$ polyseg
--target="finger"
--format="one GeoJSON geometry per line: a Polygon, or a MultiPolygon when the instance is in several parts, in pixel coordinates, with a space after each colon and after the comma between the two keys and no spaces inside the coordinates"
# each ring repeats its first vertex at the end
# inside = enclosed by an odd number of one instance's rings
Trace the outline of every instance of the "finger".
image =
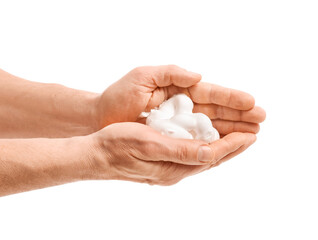
{"type": "Polygon", "coordinates": [[[210,165],[212,166],[208,168],[219,166],[217,165],[219,165],[224,162],[229,160],[242,153],[243,152],[254,143],[257,139],[256,135],[253,136],[255,136],[254,138],[250,138],[250,141],[245,144],[235,151],[227,155],[216,163],[217,164],[210,165]]]}
{"type": "Polygon", "coordinates": [[[236,151],[237,150],[242,146],[245,144],[247,144],[252,141],[255,141],[255,134],[249,133],[245,133],[235,132],[229,134],[218,140],[214,142],[213,142],[209,145],[213,152],[213,156],[211,162],[213,164],[217,163],[219,160],[231,153],[236,151]]]}
{"type": "Polygon", "coordinates": [[[152,129],[143,134],[143,142],[145,142],[144,146],[142,147],[144,156],[143,155],[143,159],[149,159],[149,161],[161,161],[172,162],[187,165],[201,165],[210,163],[212,159],[213,152],[209,146],[204,142],[199,140],[187,139],[179,139],[166,136],[152,129]]]}
{"type": "Polygon", "coordinates": [[[147,87],[149,87],[153,90],[159,87],[164,87],[168,86],[173,85],[185,88],[193,85],[197,83],[201,80],[201,75],[196,73],[191,72],[177,66],[173,65],[164,65],[162,66],[148,66],[136,68],[133,72],[138,77],[143,77],[148,83],[147,87]]]}
{"type": "Polygon", "coordinates": [[[255,106],[251,109],[246,111],[239,110],[214,104],[194,104],[194,107],[193,112],[200,112],[205,114],[211,119],[221,119],[226,120],[239,121],[255,123],[260,123],[264,121],[266,117],[266,113],[265,112],[261,107],[255,106]]]}
{"type": "Polygon", "coordinates": [[[260,128],[259,124],[255,123],[240,122],[221,120],[213,120],[212,123],[213,123],[213,127],[216,128],[221,135],[226,135],[233,132],[253,133],[255,134],[259,132],[260,128]]]}
{"type": "Polygon", "coordinates": [[[235,151],[230,153],[221,159],[217,162],[213,164],[206,165],[200,166],[192,166],[184,170],[185,172],[185,174],[183,175],[189,176],[197,174],[210,169],[210,168],[215,167],[226,161],[227,161],[242,153],[243,152],[256,141],[256,137],[255,134],[253,138],[252,135],[247,142],[240,147],[235,151]]]}
{"type": "Polygon", "coordinates": [[[199,103],[207,104],[212,103],[240,110],[248,110],[254,108],[255,101],[253,97],[249,94],[241,91],[223,87],[205,82],[201,82],[189,88],[189,92],[194,102],[199,103]]]}

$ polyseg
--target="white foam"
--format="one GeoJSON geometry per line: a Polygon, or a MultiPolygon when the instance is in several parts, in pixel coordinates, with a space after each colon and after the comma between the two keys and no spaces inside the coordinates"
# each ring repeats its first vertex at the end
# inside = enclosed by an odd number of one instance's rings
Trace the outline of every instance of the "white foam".
{"type": "Polygon", "coordinates": [[[157,108],[151,110],[149,114],[143,112],[141,116],[148,116],[146,122],[147,125],[163,134],[171,137],[189,139],[197,139],[202,140],[208,143],[212,142],[220,138],[218,131],[214,128],[211,121],[208,116],[202,113],[192,113],[193,107],[193,102],[187,95],[183,94],[178,94],[165,101],[157,108]]]}

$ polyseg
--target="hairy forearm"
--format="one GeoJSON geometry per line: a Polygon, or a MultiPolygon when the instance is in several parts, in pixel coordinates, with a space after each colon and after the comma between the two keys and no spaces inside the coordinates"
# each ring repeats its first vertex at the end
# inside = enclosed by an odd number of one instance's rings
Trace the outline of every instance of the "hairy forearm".
{"type": "Polygon", "coordinates": [[[90,145],[86,137],[75,137],[71,138],[49,139],[42,138],[24,139],[0,139],[0,196],[47,187],[90,178],[90,156],[89,152],[90,145]]]}
{"type": "Polygon", "coordinates": [[[65,137],[83,135],[89,134],[97,130],[97,126],[95,114],[95,107],[98,94],[72,89],[56,84],[52,84],[38,83],[25,80],[12,75],[0,69],[0,138],[23,138],[46,137],[65,137]]]}

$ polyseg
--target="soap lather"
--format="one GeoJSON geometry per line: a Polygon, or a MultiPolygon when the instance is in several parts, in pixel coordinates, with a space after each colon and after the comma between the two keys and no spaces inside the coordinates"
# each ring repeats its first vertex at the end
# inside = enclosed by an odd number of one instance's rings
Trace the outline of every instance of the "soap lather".
{"type": "Polygon", "coordinates": [[[178,94],[173,96],[169,99],[165,101],[157,108],[151,110],[150,113],[143,113],[144,116],[147,115],[146,124],[157,131],[161,132],[161,134],[176,138],[191,139],[195,139],[202,140],[208,143],[212,142],[220,138],[218,131],[214,128],[211,121],[208,116],[202,113],[193,113],[193,102],[187,95],[183,94],[178,94]]]}

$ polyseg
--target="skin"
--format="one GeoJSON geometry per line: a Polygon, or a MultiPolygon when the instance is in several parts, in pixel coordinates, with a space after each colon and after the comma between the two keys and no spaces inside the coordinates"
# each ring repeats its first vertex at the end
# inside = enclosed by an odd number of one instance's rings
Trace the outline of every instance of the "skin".
{"type": "Polygon", "coordinates": [[[255,142],[260,122],[265,120],[265,111],[256,105],[253,96],[243,92],[207,83],[200,82],[201,76],[173,65],[154,67],[140,67],[133,70],[100,94],[76,90],[55,84],[46,84],[27,81],[0,70],[0,196],[82,180],[100,179],[107,180],[125,180],[150,184],[167,185],[174,184],[184,178],[211,168],[241,153],[255,142]],[[195,102],[194,112],[204,112],[213,120],[213,124],[223,137],[209,145],[201,141],[169,138],[143,124],[146,119],[139,117],[141,112],[148,111],[173,95],[181,92],[186,94],[195,102]]]}

